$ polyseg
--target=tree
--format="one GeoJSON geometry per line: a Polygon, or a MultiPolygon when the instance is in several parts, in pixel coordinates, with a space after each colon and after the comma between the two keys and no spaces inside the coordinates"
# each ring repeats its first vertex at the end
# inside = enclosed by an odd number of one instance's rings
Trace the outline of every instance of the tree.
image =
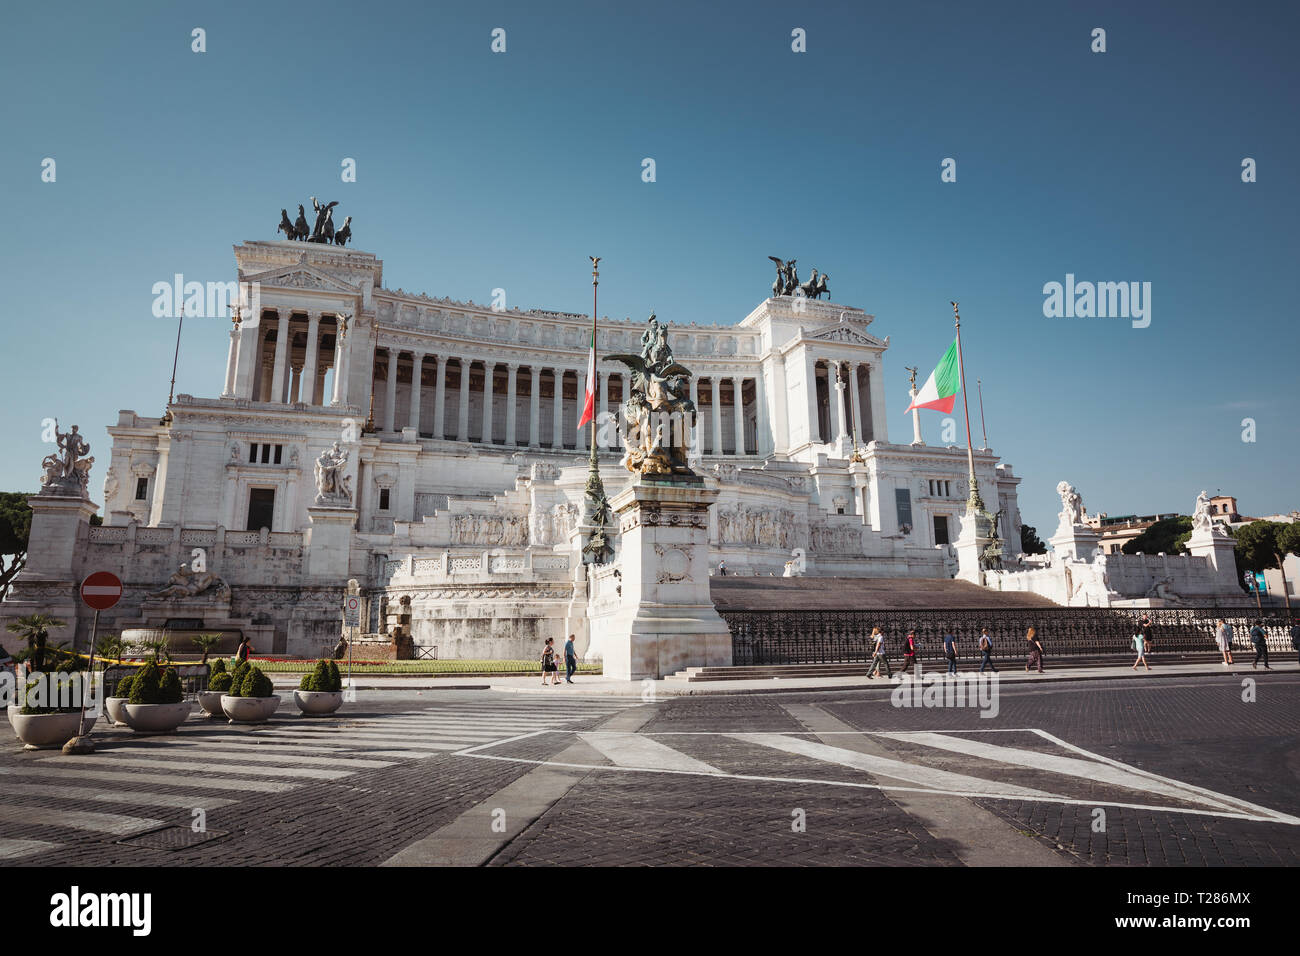
{"type": "Polygon", "coordinates": [[[1041,554],[1046,553],[1046,547],[1043,541],[1039,537],[1035,527],[1022,524],[1020,533],[1021,541],[1021,551],[1027,554],[1041,554]]]}
{"type": "MultiPolygon", "coordinates": [[[[1300,553],[1300,523],[1253,521],[1238,529],[1235,535],[1235,554],[1239,570],[1257,572],[1275,566],[1281,571],[1285,582],[1284,560],[1287,554],[1300,553]]],[[[1283,595],[1289,611],[1289,597],[1284,584],[1283,595]]]]}
{"type": "Polygon", "coordinates": [[[1192,519],[1186,515],[1159,519],[1122,547],[1122,552],[1126,554],[1142,553],[1147,554],[1178,554],[1186,552],[1186,544],[1191,535],[1192,519]]]}
{"type": "Polygon", "coordinates": [[[42,613],[37,613],[17,618],[6,625],[6,629],[24,639],[27,643],[33,670],[38,672],[43,671],[46,646],[50,629],[66,626],[64,621],[42,613]]]}
{"type": "Polygon", "coordinates": [[[7,596],[11,582],[22,569],[26,558],[31,521],[31,510],[27,503],[27,493],[3,492],[0,496],[0,601],[7,596]]]}

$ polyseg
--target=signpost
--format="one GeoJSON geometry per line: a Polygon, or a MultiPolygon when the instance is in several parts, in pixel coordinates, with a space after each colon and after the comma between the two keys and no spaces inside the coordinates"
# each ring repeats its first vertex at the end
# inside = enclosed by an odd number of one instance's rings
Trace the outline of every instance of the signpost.
{"type": "Polygon", "coordinates": [[[123,588],[121,580],[111,572],[98,571],[90,574],[83,581],[80,588],[80,595],[83,603],[94,611],[90,641],[90,650],[87,677],[82,683],[81,704],[81,722],[78,727],[78,735],[64,747],[69,752],[90,752],[94,746],[81,733],[85,718],[86,700],[90,690],[89,683],[93,682],[98,619],[99,611],[113,608],[121,598],[123,588]]]}
{"type": "Polygon", "coordinates": [[[353,644],[360,629],[360,586],[357,579],[349,579],[343,605],[344,615],[344,625],[349,630],[348,651],[348,679],[347,686],[350,700],[355,700],[355,691],[353,690],[352,665],[353,644]]]}

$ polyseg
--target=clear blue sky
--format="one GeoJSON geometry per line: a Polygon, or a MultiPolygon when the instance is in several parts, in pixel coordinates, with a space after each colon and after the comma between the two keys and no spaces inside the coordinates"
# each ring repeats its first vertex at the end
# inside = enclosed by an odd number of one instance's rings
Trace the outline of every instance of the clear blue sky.
{"type": "MultiPolygon", "coordinates": [[[[950,298],[961,301],[969,379],[982,378],[990,445],[1023,475],[1022,514],[1046,536],[1055,525],[1057,480],[1072,480],[1093,512],[1189,511],[1200,488],[1234,493],[1250,515],[1300,507],[1297,359],[1298,81],[1294,48],[1300,20],[1295,3],[697,4],[321,3],[6,4],[0,25],[0,169],[6,336],[0,489],[37,488],[43,417],[81,424],[99,461],[91,480],[98,497],[118,408],[160,415],[170,373],[175,322],[151,316],[152,285],[179,272],[201,282],[233,279],[232,243],[274,238],[280,210],[320,195],[353,217],[354,244],[383,258],[387,285],[482,302],[503,286],[510,306],[585,311],[590,293],[587,254],[602,254],[601,312],[681,322],[737,322],[768,292],[773,254],[829,272],[834,301],[864,307],[893,345],[885,358],[892,438],[908,440],[905,364],[931,369],[951,340],[950,298]],[[1082,280],[1152,282],[1152,321],[1044,318],[1042,286],[1070,272],[1082,280]],[[507,29],[507,53],[489,52],[492,28],[507,29]],[[357,159],[358,182],[340,183],[342,158],[357,159]],[[1240,162],[1256,158],[1259,182],[1242,184],[1240,162]],[[1107,29],[1107,53],[1090,52],[1092,28],[1107,29]],[[790,52],[792,28],[806,29],[808,53],[790,52]],[[939,182],[944,157],[957,159],[957,183],[939,182]],[[207,53],[190,52],[192,28],[207,30],[207,53]],[[57,183],[40,181],[42,158],[57,160],[57,183]],[[657,183],[641,182],[642,158],[656,159],[657,183]],[[1257,421],[1258,441],[1241,442],[1242,418],[1257,421]]],[[[176,390],[210,396],[222,390],[228,321],[208,318],[186,325],[176,390]]],[[[926,412],[926,440],[939,441],[939,415],[926,412]]]]}

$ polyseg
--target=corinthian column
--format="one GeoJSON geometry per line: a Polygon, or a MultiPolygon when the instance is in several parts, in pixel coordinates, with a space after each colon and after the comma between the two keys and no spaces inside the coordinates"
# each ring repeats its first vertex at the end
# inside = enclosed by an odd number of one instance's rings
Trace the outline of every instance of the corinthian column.
{"type": "Polygon", "coordinates": [[[483,396],[482,434],[481,439],[484,444],[492,444],[494,417],[493,401],[494,395],[494,375],[495,363],[487,359],[484,364],[485,376],[483,396]]]}
{"type": "Polygon", "coordinates": [[[396,396],[398,352],[395,347],[389,346],[387,350],[387,373],[385,403],[385,428],[389,431],[396,431],[396,396]]]}
{"type": "Polygon", "coordinates": [[[745,455],[744,423],[743,376],[732,376],[733,388],[733,400],[734,428],[736,444],[736,455],[741,456],[745,455]]]}
{"type": "Polygon", "coordinates": [[[289,323],[290,315],[288,311],[281,312],[277,310],[278,323],[277,330],[277,339],[274,357],[274,369],[270,401],[280,403],[284,402],[286,391],[286,376],[288,356],[289,323]]]}
{"type": "Polygon", "coordinates": [[[506,411],[506,446],[517,446],[517,383],[518,363],[509,363],[507,367],[508,371],[506,411]]]}
{"type": "Polygon", "coordinates": [[[237,316],[230,332],[230,342],[228,354],[228,363],[225,388],[222,397],[227,398],[235,397],[236,381],[240,340],[240,324],[237,316]]]}
{"type": "Polygon", "coordinates": [[[300,378],[300,383],[305,383],[305,398],[304,389],[301,384],[298,391],[298,401],[311,405],[316,404],[317,400],[315,392],[319,327],[322,312],[313,310],[308,312],[308,330],[303,368],[300,378]]]}

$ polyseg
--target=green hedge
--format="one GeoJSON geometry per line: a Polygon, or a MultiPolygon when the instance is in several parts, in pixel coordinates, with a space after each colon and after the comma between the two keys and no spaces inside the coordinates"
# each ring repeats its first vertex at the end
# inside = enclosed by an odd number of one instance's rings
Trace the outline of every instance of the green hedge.
{"type": "MultiPolygon", "coordinates": [[[[468,676],[503,676],[540,674],[540,663],[534,660],[515,660],[450,659],[446,660],[411,660],[351,663],[353,676],[391,675],[468,676]]],[[[309,674],[315,669],[316,661],[260,661],[256,664],[267,673],[309,674]]],[[[577,674],[596,675],[602,673],[601,664],[579,664],[577,674]]],[[[335,662],[341,671],[346,671],[346,660],[335,662]]]]}

